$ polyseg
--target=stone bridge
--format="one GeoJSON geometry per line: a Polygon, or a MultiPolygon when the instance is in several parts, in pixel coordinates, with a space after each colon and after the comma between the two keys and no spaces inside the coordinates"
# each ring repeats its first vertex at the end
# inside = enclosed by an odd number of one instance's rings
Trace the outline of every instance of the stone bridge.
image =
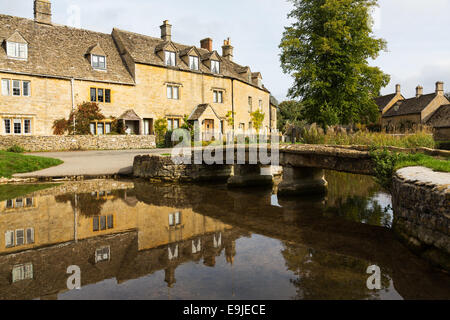
{"type": "Polygon", "coordinates": [[[358,174],[373,175],[373,164],[369,152],[349,148],[311,145],[297,145],[281,146],[276,149],[267,148],[263,145],[259,147],[249,145],[233,147],[209,147],[190,150],[183,156],[182,161],[176,162],[173,157],[154,155],[137,156],[134,161],[133,170],[134,177],[167,181],[199,182],[204,181],[226,181],[229,187],[241,187],[271,185],[273,180],[272,170],[261,170],[275,165],[283,167],[283,180],[278,188],[279,194],[283,195],[313,193],[324,193],[327,188],[327,182],[324,178],[324,170],[332,170],[358,174]]]}

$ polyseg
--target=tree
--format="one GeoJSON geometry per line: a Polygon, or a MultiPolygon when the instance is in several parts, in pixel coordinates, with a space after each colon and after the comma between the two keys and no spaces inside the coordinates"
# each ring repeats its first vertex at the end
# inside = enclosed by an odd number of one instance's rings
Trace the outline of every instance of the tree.
{"type": "Polygon", "coordinates": [[[68,121],[68,128],[69,134],[86,135],[90,135],[90,124],[92,121],[105,119],[105,116],[101,113],[100,108],[98,104],[94,102],[84,102],[81,104],[79,104],[76,110],[71,112],[68,121]],[[74,125],[74,117],[75,119],[75,128],[74,125]]]}
{"type": "Polygon", "coordinates": [[[234,128],[234,117],[236,113],[235,112],[229,111],[229,113],[228,111],[226,115],[226,119],[228,126],[229,126],[233,128],[234,128]]]}
{"type": "Polygon", "coordinates": [[[303,109],[302,105],[299,101],[293,100],[285,101],[279,104],[279,107],[277,119],[277,126],[279,131],[283,131],[287,123],[288,122],[292,124],[297,125],[302,121],[304,117],[302,113],[303,109]]]}
{"type": "Polygon", "coordinates": [[[165,135],[167,131],[168,125],[167,119],[163,118],[161,118],[156,120],[154,125],[155,131],[157,135],[158,143],[160,143],[164,142],[165,135]]]}
{"type": "Polygon", "coordinates": [[[285,29],[280,46],[281,50],[281,64],[284,72],[291,74],[294,78],[294,84],[289,90],[288,95],[292,98],[301,98],[306,119],[311,123],[315,122],[324,127],[328,125],[341,124],[375,122],[379,116],[378,110],[373,98],[377,96],[382,88],[389,83],[390,77],[377,67],[369,66],[368,59],[374,59],[378,57],[380,51],[386,49],[386,40],[374,38],[372,32],[373,22],[369,13],[377,4],[377,0],[289,0],[293,2],[294,8],[288,17],[295,20],[293,24],[285,29]]]}
{"type": "Polygon", "coordinates": [[[264,113],[259,109],[250,114],[253,126],[257,133],[260,131],[263,125],[263,122],[265,118],[265,113],[264,113]]]}

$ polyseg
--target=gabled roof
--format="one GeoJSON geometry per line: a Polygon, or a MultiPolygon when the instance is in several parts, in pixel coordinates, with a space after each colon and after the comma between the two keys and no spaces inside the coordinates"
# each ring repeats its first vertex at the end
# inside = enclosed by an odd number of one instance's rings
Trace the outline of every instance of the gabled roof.
{"type": "Polygon", "coordinates": [[[0,48],[0,70],[30,74],[69,78],[117,83],[134,84],[134,80],[123,63],[113,39],[111,35],[63,26],[39,24],[32,20],[0,14],[0,43],[8,39],[17,31],[28,43],[28,61],[8,59],[4,48],[0,48]],[[99,44],[107,58],[108,70],[101,72],[94,70],[86,54],[94,44],[99,44]]]}
{"type": "Polygon", "coordinates": [[[434,93],[431,94],[423,95],[417,98],[417,97],[412,98],[398,101],[382,116],[384,117],[390,117],[404,115],[415,114],[419,114],[438,96],[434,93]]]}
{"type": "Polygon", "coordinates": [[[134,110],[131,109],[126,111],[119,117],[117,118],[120,120],[138,121],[142,119],[136,114],[134,110]]]}
{"type": "Polygon", "coordinates": [[[11,42],[27,44],[28,43],[18,31],[15,31],[10,37],[6,39],[6,41],[11,42]]]}
{"type": "Polygon", "coordinates": [[[435,128],[445,128],[450,127],[450,104],[446,105],[444,105],[438,108],[434,113],[429,119],[426,124],[429,125],[435,128]]]}
{"type": "Polygon", "coordinates": [[[199,51],[198,51],[196,47],[192,46],[187,48],[186,48],[182,50],[179,52],[179,56],[182,57],[188,55],[195,55],[200,57],[201,55],[199,51]]]}
{"type": "Polygon", "coordinates": [[[106,55],[104,51],[98,43],[89,48],[87,53],[90,54],[105,56],[106,55]]]}
{"type": "Polygon", "coordinates": [[[188,119],[188,121],[194,121],[199,119],[208,108],[211,108],[214,113],[219,120],[220,118],[211,105],[207,104],[200,104],[195,108],[191,114],[188,119]]]}
{"type": "Polygon", "coordinates": [[[380,110],[381,111],[383,111],[386,106],[393,100],[396,95],[396,93],[395,93],[387,95],[381,96],[380,96],[374,99],[376,103],[380,110]]]}
{"type": "Polygon", "coordinates": [[[159,52],[163,50],[176,51],[174,52],[178,51],[177,47],[171,42],[170,41],[166,41],[161,43],[155,47],[155,52],[159,52]]]}
{"type": "MultiPolygon", "coordinates": [[[[164,42],[162,39],[113,28],[113,35],[117,42],[120,42],[119,47],[123,47],[126,52],[128,52],[132,59],[135,63],[146,64],[165,67],[164,62],[154,53],[157,46],[164,42]]],[[[221,59],[221,75],[232,78],[257,86],[254,82],[249,82],[248,76],[239,73],[239,69],[244,67],[236,63],[227,59],[221,59]]],[[[173,43],[178,49],[179,54],[183,53],[194,48],[198,52],[200,57],[202,57],[206,54],[212,54],[208,50],[190,45],[185,45],[177,43],[173,43]]],[[[177,66],[180,70],[191,71],[188,65],[181,59],[177,61],[177,66]]],[[[202,63],[199,66],[200,71],[206,74],[212,74],[211,70],[202,63]]],[[[268,91],[268,90],[264,88],[262,89],[268,91]]]]}
{"type": "Polygon", "coordinates": [[[203,54],[202,56],[202,60],[215,60],[222,61],[222,60],[220,56],[217,52],[218,51],[211,51],[213,52],[208,52],[203,54]]]}

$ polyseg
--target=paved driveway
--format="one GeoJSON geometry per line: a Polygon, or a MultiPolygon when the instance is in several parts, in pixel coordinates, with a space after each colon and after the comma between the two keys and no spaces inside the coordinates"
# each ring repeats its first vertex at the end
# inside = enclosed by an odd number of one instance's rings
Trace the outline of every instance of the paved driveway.
{"type": "Polygon", "coordinates": [[[30,173],[17,174],[13,177],[24,178],[49,177],[88,176],[117,175],[118,174],[124,175],[132,173],[132,169],[134,157],[138,155],[171,153],[171,149],[152,149],[150,150],[128,150],[106,151],[84,151],[62,152],[40,153],[30,153],[30,155],[34,155],[60,159],[64,161],[62,165],[30,173]]]}

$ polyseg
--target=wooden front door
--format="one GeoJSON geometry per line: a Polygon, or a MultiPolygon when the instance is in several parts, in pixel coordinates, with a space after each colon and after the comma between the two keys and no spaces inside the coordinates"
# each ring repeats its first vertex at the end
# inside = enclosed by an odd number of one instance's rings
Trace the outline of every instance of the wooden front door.
{"type": "Polygon", "coordinates": [[[205,121],[204,119],[204,140],[207,141],[211,141],[214,136],[214,120],[210,119],[206,119],[205,121]]]}

